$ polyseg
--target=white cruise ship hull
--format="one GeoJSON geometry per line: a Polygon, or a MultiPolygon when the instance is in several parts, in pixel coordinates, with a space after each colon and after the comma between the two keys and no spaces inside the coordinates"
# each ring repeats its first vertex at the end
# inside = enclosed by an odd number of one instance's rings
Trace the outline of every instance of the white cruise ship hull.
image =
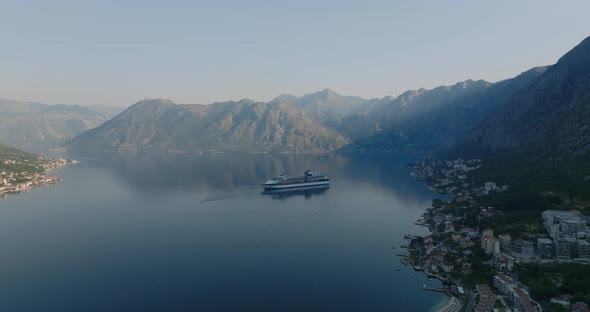
{"type": "Polygon", "coordinates": [[[328,185],[330,181],[328,180],[329,181],[325,181],[309,182],[303,183],[283,184],[262,184],[262,186],[266,189],[280,189],[291,188],[304,187],[313,186],[324,185],[328,185]]]}

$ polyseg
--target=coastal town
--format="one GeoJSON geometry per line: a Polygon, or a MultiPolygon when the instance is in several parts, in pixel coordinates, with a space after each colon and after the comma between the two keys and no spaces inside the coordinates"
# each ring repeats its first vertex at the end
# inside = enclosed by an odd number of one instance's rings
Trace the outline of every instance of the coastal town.
{"type": "Polygon", "coordinates": [[[73,160],[61,158],[55,159],[51,159],[43,157],[24,157],[15,155],[13,156],[7,156],[2,159],[0,165],[0,198],[5,198],[7,194],[27,191],[35,187],[51,184],[59,182],[59,178],[45,174],[51,170],[78,163],[78,160],[73,160]]]}
{"type": "Polygon", "coordinates": [[[448,201],[436,199],[416,223],[430,228],[430,235],[420,236],[406,233],[405,237],[408,241],[402,263],[412,265],[416,271],[424,271],[428,276],[442,280],[447,294],[452,297],[450,303],[440,311],[527,311],[588,311],[588,285],[580,285],[575,273],[570,276],[568,272],[590,272],[590,249],[588,225],[590,218],[575,210],[545,210],[517,226],[517,230],[505,227],[500,220],[506,220],[510,213],[494,206],[488,197],[509,191],[510,185],[498,185],[492,181],[480,183],[470,179],[470,172],[483,166],[480,159],[444,161],[427,158],[411,164],[416,179],[426,182],[433,191],[449,196],[448,201]]]}

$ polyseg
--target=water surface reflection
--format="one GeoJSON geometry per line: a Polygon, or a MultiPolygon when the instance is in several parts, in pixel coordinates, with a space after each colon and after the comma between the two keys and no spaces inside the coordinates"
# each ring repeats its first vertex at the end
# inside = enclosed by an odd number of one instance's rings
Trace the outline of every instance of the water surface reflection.
{"type": "Polygon", "coordinates": [[[420,231],[413,224],[434,196],[426,187],[413,179],[405,165],[412,159],[412,155],[309,155],[261,154],[257,155],[110,154],[85,159],[82,163],[53,172],[63,181],[53,186],[40,188],[0,201],[0,252],[2,280],[0,284],[0,311],[330,311],[426,311],[442,299],[440,295],[421,291],[423,283],[436,288],[440,285],[404,267],[398,272],[399,259],[391,247],[403,244],[402,233],[420,231]],[[263,181],[279,173],[299,174],[308,169],[324,171],[332,180],[328,189],[293,190],[261,195],[263,181]]]}
{"type": "Polygon", "coordinates": [[[329,185],[320,185],[318,186],[312,186],[302,187],[283,189],[270,189],[262,191],[262,195],[270,196],[271,198],[279,200],[285,200],[290,197],[301,196],[307,199],[309,199],[313,196],[323,195],[329,189],[329,185]]]}

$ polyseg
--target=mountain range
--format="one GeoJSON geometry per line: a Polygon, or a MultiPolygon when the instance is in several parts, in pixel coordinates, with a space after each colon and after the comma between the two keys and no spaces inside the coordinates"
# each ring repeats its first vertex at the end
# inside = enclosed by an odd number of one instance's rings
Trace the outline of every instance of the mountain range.
{"type": "Polygon", "coordinates": [[[56,104],[50,105],[39,103],[0,99],[0,143],[31,152],[42,152],[52,148],[58,147],[84,131],[94,128],[101,124],[113,116],[112,114],[100,112],[85,106],[56,104]]]}
{"type": "Polygon", "coordinates": [[[511,151],[521,151],[533,153],[539,157],[549,157],[555,159],[573,159],[587,156],[590,151],[590,37],[584,40],[577,46],[560,58],[556,64],[548,68],[544,73],[522,88],[504,105],[500,106],[481,123],[475,130],[470,142],[475,145],[478,149],[492,152],[511,151]]]}
{"type": "Polygon", "coordinates": [[[122,113],[98,127],[84,133],[67,143],[68,147],[77,151],[159,151],[182,152],[322,152],[334,150],[346,144],[348,140],[335,131],[325,127],[304,113],[295,106],[280,102],[263,103],[246,100],[215,103],[208,105],[178,105],[168,100],[158,99],[146,99],[135,104],[122,113]]]}
{"type": "Polygon", "coordinates": [[[404,149],[409,145],[416,149],[429,151],[453,146],[489,112],[497,106],[507,101],[516,91],[543,73],[545,66],[529,70],[514,78],[495,83],[469,80],[429,90],[421,89],[408,91],[395,98],[390,96],[378,99],[367,100],[359,97],[344,96],[328,89],[299,97],[285,94],[265,103],[246,100],[214,103],[207,105],[178,105],[165,99],[146,99],[135,104],[124,112],[95,129],[85,132],[65,145],[76,152],[103,151],[159,151],[182,152],[208,151],[227,152],[317,152],[348,151],[392,151],[404,149]]]}
{"type": "MultiPolygon", "coordinates": [[[[372,99],[341,95],[329,89],[301,96],[283,94],[266,103],[249,100],[219,102],[206,105],[194,104],[176,104],[166,99],[148,99],[138,102],[111,119],[107,115],[88,108],[56,106],[39,108],[32,104],[24,105],[29,110],[61,111],[51,128],[41,119],[22,125],[8,117],[0,125],[0,142],[29,150],[37,144],[55,145],[73,138],[64,145],[75,152],[121,151],[216,152],[322,152],[345,151],[396,151],[410,148],[428,152],[462,148],[487,152],[528,150],[560,159],[585,156],[589,149],[590,39],[586,39],[551,66],[535,67],[515,77],[494,83],[481,80],[467,80],[448,86],[426,89],[409,90],[396,97],[389,96],[372,99]],[[61,125],[58,132],[55,124],[61,125]]],[[[1,107],[0,117],[10,115],[17,116],[14,107],[1,107]]]]}
{"type": "Polygon", "coordinates": [[[482,80],[475,81],[471,80],[460,82],[452,86],[444,86],[429,90],[423,89],[408,91],[396,98],[387,97],[370,103],[367,115],[378,122],[383,130],[374,135],[358,141],[352,146],[353,150],[363,149],[376,150],[398,150],[410,144],[414,150],[432,151],[450,148],[463,141],[470,131],[480,123],[484,118],[498,107],[504,104],[520,89],[541,75],[548,67],[536,67],[513,78],[494,83],[487,82],[482,80]]]}

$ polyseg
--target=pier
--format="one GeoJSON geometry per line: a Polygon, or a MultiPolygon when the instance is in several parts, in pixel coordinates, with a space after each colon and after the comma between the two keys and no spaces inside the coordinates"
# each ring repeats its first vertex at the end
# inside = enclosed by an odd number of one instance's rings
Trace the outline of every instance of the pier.
{"type": "Polygon", "coordinates": [[[404,233],[404,238],[407,239],[417,239],[418,237],[417,235],[413,235],[408,233],[404,233]]]}
{"type": "Polygon", "coordinates": [[[443,288],[421,288],[426,291],[440,292],[444,293],[450,297],[452,297],[453,296],[449,289],[443,288]]]}

